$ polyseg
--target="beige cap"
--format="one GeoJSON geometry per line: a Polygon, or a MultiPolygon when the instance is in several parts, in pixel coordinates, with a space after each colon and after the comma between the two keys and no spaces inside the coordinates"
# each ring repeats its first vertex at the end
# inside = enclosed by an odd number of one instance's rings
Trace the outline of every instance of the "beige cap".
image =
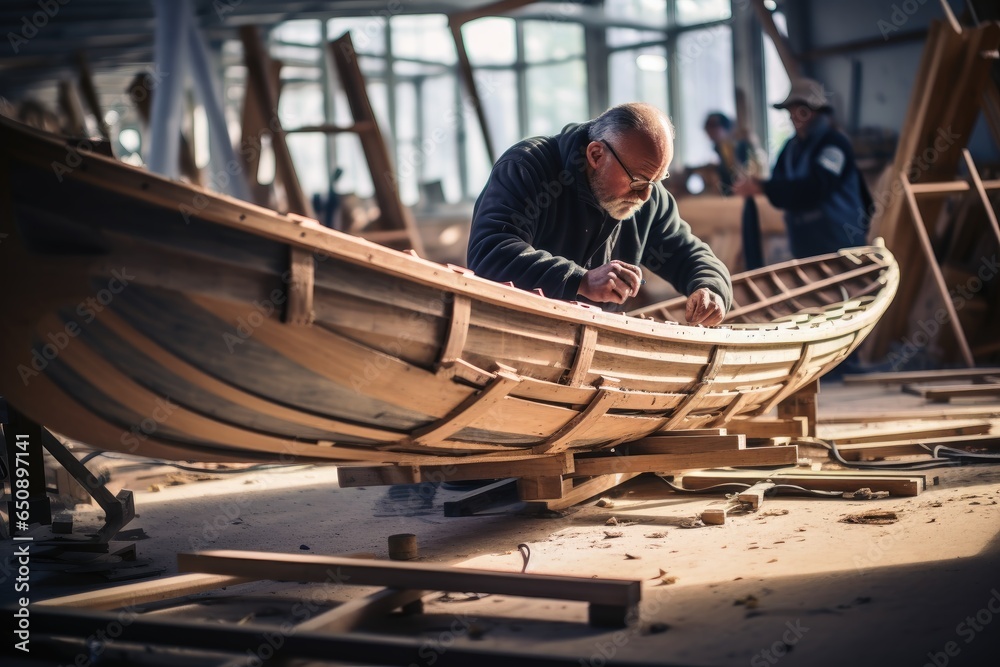
{"type": "Polygon", "coordinates": [[[803,104],[816,111],[832,109],[823,87],[819,82],[808,78],[799,78],[791,81],[791,88],[785,100],[772,106],[778,109],[786,109],[790,106],[797,104],[803,104]]]}

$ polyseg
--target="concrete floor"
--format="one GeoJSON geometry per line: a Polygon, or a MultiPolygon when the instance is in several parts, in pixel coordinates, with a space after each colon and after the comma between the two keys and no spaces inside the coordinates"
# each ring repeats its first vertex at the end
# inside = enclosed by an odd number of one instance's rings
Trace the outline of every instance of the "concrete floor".
{"type": "MultiPolygon", "coordinates": [[[[687,529],[680,527],[718,497],[676,495],[654,478],[640,478],[618,489],[613,509],[586,503],[555,519],[518,516],[516,506],[475,517],[445,518],[440,506],[463,492],[434,487],[338,489],[334,467],[299,467],[242,473],[169,486],[168,475],[179,481],[186,476],[162,467],[115,464],[116,476],[136,492],[137,518],[127,528],[141,528],[148,538],[136,542],[138,555],[168,575],[176,572],[176,553],[202,549],[235,549],[328,555],[370,551],[385,559],[387,535],[416,533],[422,561],[518,572],[523,563],[517,544],[532,548],[527,572],[642,580],[640,622],[623,632],[589,628],[584,603],[493,596],[477,599],[430,594],[422,617],[391,617],[366,631],[422,638],[411,664],[433,665],[453,646],[497,647],[552,656],[567,656],[580,665],[603,665],[626,659],[651,664],[728,665],[965,665],[996,665],[1000,650],[1000,464],[924,470],[940,482],[917,497],[869,501],[828,500],[782,496],[767,499],[759,512],[730,518],[724,526],[687,529]],[[900,519],[892,525],[858,525],[839,522],[844,515],[871,509],[896,511],[900,519]],[[609,518],[619,521],[621,537],[607,538],[609,518]]],[[[255,583],[200,597],[199,606],[185,608],[184,615],[211,618],[252,615],[280,623],[282,603],[318,594],[314,585],[255,583]]],[[[891,389],[845,387],[833,384],[820,394],[821,415],[856,409],[896,409],[925,404],[891,389]]],[[[32,599],[36,600],[109,585],[95,575],[68,574],[41,566],[32,573],[32,599]]],[[[76,509],[77,528],[100,523],[96,509],[76,509]]],[[[343,601],[372,590],[345,586],[334,597],[343,601]]],[[[5,577],[0,596],[5,605],[14,599],[10,577],[5,577]]]]}

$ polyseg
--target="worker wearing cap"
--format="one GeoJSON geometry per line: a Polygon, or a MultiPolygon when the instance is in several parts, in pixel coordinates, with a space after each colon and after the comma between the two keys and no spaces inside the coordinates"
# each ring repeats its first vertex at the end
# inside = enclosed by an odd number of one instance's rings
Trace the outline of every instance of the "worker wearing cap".
{"type": "Polygon", "coordinates": [[[635,295],[643,281],[640,263],[688,295],[686,318],[689,324],[715,325],[721,322],[733,299],[728,269],[678,215],[677,203],[661,184],[673,155],[673,128],[665,114],[649,104],[633,103],[613,107],[592,121],[568,126],[557,136],[525,139],[507,150],[495,164],[488,181],[475,206],[468,250],[468,264],[478,275],[529,290],[540,289],[547,297],[594,302],[607,310],[620,310],[627,299],[635,295]]]}
{"type": "Polygon", "coordinates": [[[802,78],[793,81],[788,97],[773,107],[788,110],[795,133],[781,150],[769,180],[749,178],[733,185],[733,192],[747,197],[763,193],[775,207],[783,209],[792,255],[798,258],[834,252],[841,248],[862,245],[866,242],[871,197],[856,165],[849,139],[833,126],[830,117],[832,110],[821,84],[812,79],[802,78]]]}

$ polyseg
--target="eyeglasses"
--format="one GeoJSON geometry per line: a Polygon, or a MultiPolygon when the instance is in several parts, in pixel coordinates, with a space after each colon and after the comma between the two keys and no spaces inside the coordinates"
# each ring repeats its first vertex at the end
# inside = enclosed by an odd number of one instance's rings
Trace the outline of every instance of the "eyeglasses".
{"type": "Polygon", "coordinates": [[[600,140],[609,150],[629,177],[631,181],[629,186],[632,191],[642,191],[652,186],[654,182],[650,180],[637,177],[632,174],[624,164],[609,143],[604,140],[600,140]]]}

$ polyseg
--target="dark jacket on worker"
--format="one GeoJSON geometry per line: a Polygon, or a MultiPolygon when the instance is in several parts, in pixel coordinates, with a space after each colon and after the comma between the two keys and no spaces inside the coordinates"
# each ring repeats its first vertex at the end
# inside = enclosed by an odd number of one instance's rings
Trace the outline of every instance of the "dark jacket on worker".
{"type": "MultiPolygon", "coordinates": [[[[693,235],[689,225],[678,216],[676,201],[659,182],[654,185],[649,199],[634,216],[619,222],[606,213],[592,193],[587,177],[585,149],[589,142],[590,122],[567,126],[558,136],[526,138],[509,149],[499,158],[475,206],[468,250],[468,264],[478,275],[500,282],[510,282],[526,291],[540,288],[546,296],[559,299],[586,301],[576,294],[585,272],[616,259],[633,264],[642,264],[686,294],[705,287],[722,296],[728,309],[733,298],[729,272],[707,245],[693,235]]],[[[620,304],[599,304],[607,310],[622,310],[620,304]]]]}
{"type": "Polygon", "coordinates": [[[774,206],[783,210],[793,257],[799,258],[834,252],[842,248],[866,244],[871,197],[854,160],[853,151],[848,138],[833,127],[827,115],[819,115],[803,140],[796,135],[786,143],[778,157],[770,180],[763,184],[763,191],[774,206]]]}

